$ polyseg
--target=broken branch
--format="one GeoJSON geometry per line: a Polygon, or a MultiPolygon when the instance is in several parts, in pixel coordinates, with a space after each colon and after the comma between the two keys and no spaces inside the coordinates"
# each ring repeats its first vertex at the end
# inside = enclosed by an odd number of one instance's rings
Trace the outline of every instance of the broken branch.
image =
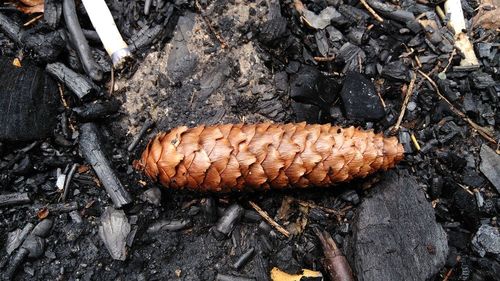
{"type": "Polygon", "coordinates": [[[85,123],[80,128],[80,149],[83,155],[92,166],[114,204],[118,208],[123,206],[132,202],[132,198],[128,192],[123,186],[111,167],[102,149],[102,146],[98,138],[98,130],[96,125],[92,123],[85,123]]]}

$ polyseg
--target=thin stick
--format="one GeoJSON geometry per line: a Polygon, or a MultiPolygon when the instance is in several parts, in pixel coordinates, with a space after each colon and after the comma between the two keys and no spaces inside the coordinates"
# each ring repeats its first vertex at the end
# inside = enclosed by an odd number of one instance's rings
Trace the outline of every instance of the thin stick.
{"type": "Polygon", "coordinates": [[[448,62],[444,69],[441,73],[446,73],[447,70],[451,64],[452,61],[456,53],[456,49],[455,47],[452,51],[448,60],[448,62]]]}
{"type": "Polygon", "coordinates": [[[442,95],[435,81],[423,72],[421,70],[417,70],[419,74],[429,81],[429,82],[433,87],[437,95],[447,103],[452,111],[457,115],[465,120],[472,127],[477,131],[478,131],[480,135],[484,137],[485,139],[494,144],[497,144],[496,140],[493,137],[486,129],[477,124],[469,118],[462,112],[453,106],[453,105],[447,98],[442,95]]]}
{"type": "Polygon", "coordinates": [[[412,73],[412,77],[408,88],[406,92],[405,98],[403,102],[400,114],[396,123],[393,129],[393,132],[395,132],[399,130],[400,126],[406,111],[407,106],[409,102],[410,97],[412,96],[415,84],[416,79],[416,75],[413,71],[412,73]]]}
{"type": "Polygon", "coordinates": [[[66,23],[66,27],[69,33],[70,40],[76,50],[78,54],[83,67],[86,73],[94,80],[98,81],[102,80],[103,74],[93,57],[91,49],[84,35],[77,17],[76,9],[74,0],[63,0],[63,13],[64,19],[66,23]]]}
{"type": "Polygon", "coordinates": [[[360,2],[371,15],[378,21],[382,23],[384,22],[384,19],[376,13],[376,11],[372,9],[366,1],[367,0],[360,0],[360,2]]]}
{"type": "Polygon", "coordinates": [[[24,24],[23,25],[24,27],[28,26],[32,24],[38,20],[43,17],[43,14],[41,14],[33,18],[24,24]]]}
{"type": "Polygon", "coordinates": [[[114,72],[114,68],[112,66],[111,71],[111,79],[110,83],[109,94],[110,96],[113,95],[115,82],[114,72]]]}
{"type": "Polygon", "coordinates": [[[255,203],[251,201],[249,201],[249,204],[254,208],[256,212],[258,212],[261,217],[265,220],[279,232],[288,238],[290,235],[290,233],[285,229],[281,226],[275,221],[263,210],[255,203]]]}
{"type": "Polygon", "coordinates": [[[318,62],[329,62],[334,60],[335,58],[334,54],[333,56],[324,57],[318,56],[313,57],[314,60],[318,62]]]}
{"type": "Polygon", "coordinates": [[[416,149],[419,151],[421,150],[420,144],[418,142],[414,134],[412,132],[411,136],[410,136],[413,143],[416,149]]]}

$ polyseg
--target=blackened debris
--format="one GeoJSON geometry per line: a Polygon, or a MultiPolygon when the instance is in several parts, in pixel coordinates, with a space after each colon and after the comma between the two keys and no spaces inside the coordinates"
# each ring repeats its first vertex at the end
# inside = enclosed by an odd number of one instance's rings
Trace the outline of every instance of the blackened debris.
{"type": "Polygon", "coordinates": [[[349,72],[345,78],[341,93],[340,93],[346,114],[346,118],[361,120],[378,120],[385,116],[385,111],[380,99],[375,90],[374,84],[362,75],[356,72],[349,72]]]}
{"type": "Polygon", "coordinates": [[[25,141],[44,138],[51,135],[56,125],[56,111],[59,103],[59,99],[57,95],[57,87],[54,81],[41,69],[28,61],[23,62],[23,67],[12,66],[12,58],[0,57],[0,80],[3,84],[0,88],[0,120],[1,125],[0,129],[0,141],[25,141]],[[44,119],[44,123],[39,121],[44,119]]]}

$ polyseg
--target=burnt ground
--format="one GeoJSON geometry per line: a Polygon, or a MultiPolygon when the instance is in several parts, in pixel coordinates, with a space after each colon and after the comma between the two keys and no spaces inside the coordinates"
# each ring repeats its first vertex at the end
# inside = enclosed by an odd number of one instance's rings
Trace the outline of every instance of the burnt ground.
{"type": "MultiPolygon", "coordinates": [[[[500,274],[500,250],[497,218],[500,208],[499,189],[490,171],[498,169],[498,147],[476,131],[483,128],[497,143],[500,100],[498,34],[480,25],[469,30],[480,64],[477,69],[460,68],[461,53],[454,50],[450,33],[436,14],[434,1],[400,1],[396,12],[379,11],[385,22],[380,24],[356,1],[303,1],[306,8],[317,14],[329,7],[336,8],[322,29],[310,28],[311,18],[302,19],[291,1],[215,1],[153,1],[146,16],[143,1],[107,1],[125,39],[134,51],[135,60],[124,70],[115,74],[113,93],[108,93],[111,86],[110,62],[99,42],[88,36],[94,55],[105,74],[104,81],[95,81],[101,93],[81,101],[66,86],[61,95],[55,92],[46,115],[48,130],[34,130],[20,121],[2,132],[0,146],[0,195],[28,192],[29,202],[0,206],[0,246],[3,256],[0,265],[2,272],[8,269],[16,252],[5,254],[14,232],[47,217],[54,222],[41,257],[27,259],[17,270],[15,280],[79,279],[88,280],[215,280],[218,273],[268,281],[273,266],[291,273],[307,267],[325,272],[321,262],[323,253],[313,230],[314,226],[327,230],[346,253],[358,280],[381,280],[380,273],[392,280],[495,280],[500,274]],[[327,123],[345,126],[352,125],[391,134],[413,77],[414,87],[397,135],[405,147],[405,159],[390,173],[382,173],[327,189],[290,190],[222,195],[160,189],[132,169],[132,160],[137,159],[150,138],[159,131],[182,125],[212,124],[261,121],[327,123]],[[120,180],[131,195],[133,202],[122,208],[130,226],[124,261],[113,259],[99,234],[104,211],[113,205],[79,147],[79,128],[86,121],[99,125],[104,150],[120,180]],[[245,215],[228,237],[217,239],[213,229],[225,209],[236,202],[245,209],[245,215]],[[254,201],[294,235],[288,238],[264,224],[248,202],[254,201]],[[67,174],[73,163],[80,164],[71,182],[65,205],[61,201],[61,191],[56,185],[59,174],[67,174]],[[95,105],[95,101],[106,104],[118,102],[121,106],[86,117],[78,113],[83,106],[95,105]],[[151,120],[155,124],[141,139],[139,145],[129,152],[127,148],[142,126],[151,120]],[[250,248],[255,248],[255,255],[239,271],[231,265],[250,248]],[[432,32],[423,28],[416,18],[423,13],[428,18],[436,17],[438,24],[432,32]],[[417,69],[429,75],[445,98],[465,116],[459,116],[436,92],[432,84],[417,69]],[[17,136],[16,131],[33,131],[32,136],[17,136]],[[375,262],[377,254],[389,262],[375,262]],[[164,228],[151,227],[162,221],[164,228]],[[467,119],[478,125],[474,130],[467,119]],[[412,134],[420,147],[410,140],[412,134]]],[[[61,62],[85,76],[77,55],[66,36],[49,41],[52,52],[49,56],[25,39],[17,43],[0,31],[1,56],[6,66],[15,57],[21,58],[22,65],[42,73],[46,63],[61,62]]],[[[57,24],[49,16],[26,29],[27,35],[53,36],[51,32],[66,33],[64,20],[60,15],[57,24]]],[[[31,17],[12,10],[1,11],[13,22],[24,23],[31,17]]],[[[479,2],[462,1],[466,19],[472,19],[479,2]]],[[[93,29],[82,7],[77,9],[83,29],[93,29]]],[[[6,124],[13,120],[1,115],[6,124]]],[[[1,78],[15,81],[4,73],[1,78]]]]}

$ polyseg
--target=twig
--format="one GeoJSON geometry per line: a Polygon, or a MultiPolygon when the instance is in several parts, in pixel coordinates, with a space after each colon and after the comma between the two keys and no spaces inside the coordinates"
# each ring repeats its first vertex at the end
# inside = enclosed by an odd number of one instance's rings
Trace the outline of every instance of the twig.
{"type": "Polygon", "coordinates": [[[199,0],[196,0],[195,3],[196,9],[198,9],[205,23],[214,35],[221,45],[222,48],[224,49],[228,47],[227,43],[225,41],[219,33],[215,31],[209,19],[203,14],[203,10],[201,6],[198,1],[199,0]]]}
{"type": "Polygon", "coordinates": [[[69,33],[71,41],[78,54],[82,64],[85,71],[93,80],[98,81],[102,80],[103,74],[93,57],[89,44],[84,35],[78,20],[74,0],[63,0],[63,13],[66,24],[67,29],[69,33]]]}
{"type": "Polygon", "coordinates": [[[146,132],[154,123],[151,119],[147,119],[141,128],[138,134],[137,134],[129,145],[127,149],[128,152],[132,152],[139,142],[142,137],[146,132]]]}
{"type": "Polygon", "coordinates": [[[394,127],[393,128],[393,132],[395,132],[399,130],[399,129],[405,113],[406,111],[407,106],[411,96],[412,96],[415,84],[416,79],[416,75],[413,71],[412,73],[412,77],[410,83],[406,92],[405,98],[402,105],[401,111],[399,115],[398,119],[394,127]]]}
{"type": "Polygon", "coordinates": [[[74,175],[77,168],[78,168],[78,164],[74,163],[67,176],[65,180],[63,193],[61,198],[64,203],[66,199],[69,192],[69,187],[72,179],[74,175]]]}
{"type": "Polygon", "coordinates": [[[449,58],[447,64],[441,73],[446,73],[447,70],[451,64],[454,57],[456,53],[456,48],[454,48],[451,53],[449,58]]]}
{"type": "Polygon", "coordinates": [[[111,71],[111,79],[110,83],[109,94],[110,96],[113,95],[114,89],[115,80],[114,73],[114,69],[112,66],[111,71]]]}
{"type": "Polygon", "coordinates": [[[494,144],[497,144],[496,140],[493,137],[486,129],[477,124],[469,118],[462,112],[453,106],[453,105],[447,98],[442,95],[435,81],[430,77],[420,70],[417,70],[419,74],[429,81],[429,82],[433,87],[437,95],[447,103],[452,111],[457,115],[465,120],[472,127],[477,131],[478,131],[480,135],[484,137],[485,139],[494,144]]]}
{"type": "Polygon", "coordinates": [[[290,235],[290,233],[275,221],[263,210],[255,203],[251,201],[249,201],[249,204],[254,208],[256,212],[258,212],[261,217],[265,220],[279,232],[288,238],[290,235]]]}
{"type": "Polygon", "coordinates": [[[414,134],[412,133],[410,136],[413,143],[416,149],[419,151],[421,150],[420,144],[418,142],[414,134]]]}
{"type": "Polygon", "coordinates": [[[117,209],[132,202],[132,198],[112,169],[102,149],[102,146],[98,138],[98,130],[96,125],[92,123],[86,123],[81,125],[79,143],[81,152],[86,159],[92,166],[114,204],[117,209]]]}
{"type": "Polygon", "coordinates": [[[367,0],[360,0],[360,2],[371,15],[378,21],[382,23],[384,22],[384,19],[376,13],[376,11],[371,8],[366,1],[367,0]]]}
{"type": "Polygon", "coordinates": [[[27,22],[22,25],[25,27],[26,27],[32,24],[36,21],[43,17],[43,14],[41,14],[33,18],[27,22]]]}
{"type": "Polygon", "coordinates": [[[335,59],[335,55],[332,56],[324,57],[317,56],[313,57],[314,60],[318,62],[329,62],[334,60],[335,59]]]}

